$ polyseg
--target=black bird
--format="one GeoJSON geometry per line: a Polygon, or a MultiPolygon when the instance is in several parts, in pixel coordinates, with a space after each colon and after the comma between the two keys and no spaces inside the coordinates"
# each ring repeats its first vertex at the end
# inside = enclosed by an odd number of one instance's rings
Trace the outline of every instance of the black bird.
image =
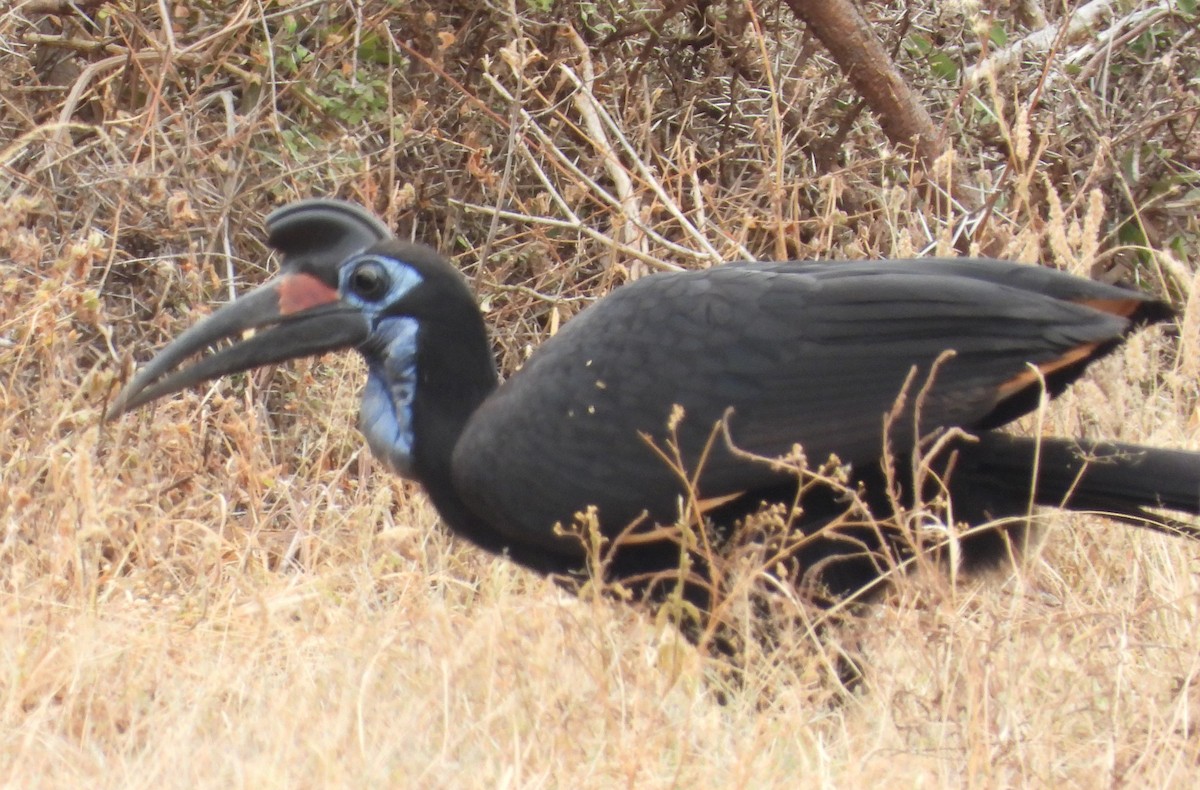
{"type": "MultiPolygon", "coordinates": [[[[1136,327],[1172,319],[1170,306],[1149,296],[1039,267],[983,259],[828,262],[733,263],[703,271],[654,274],[618,289],[574,318],[501,385],[482,316],[461,274],[429,247],[397,240],[380,221],[353,204],[311,199],[283,207],[268,217],[269,244],[282,254],[282,274],[183,333],[145,366],[113,401],[109,419],[198,382],[291,358],[355,347],[370,368],[359,423],[373,453],[397,473],[422,483],[447,525],[474,543],[542,572],[575,574],[587,564],[583,539],[567,530],[587,508],[611,549],[607,570],[615,578],[645,582],[681,566],[678,544],[647,539],[652,526],[676,524],[686,502],[719,546],[764,505],[784,504],[794,538],[786,552],[794,583],[820,581],[817,590],[842,595],[869,583],[912,546],[877,524],[891,522],[918,497],[941,501],[948,521],[973,526],[1025,517],[1033,504],[1099,511],[1135,524],[1197,534],[1193,525],[1164,518],[1156,508],[1200,514],[1200,454],[1107,442],[1018,438],[994,430],[1035,409],[1043,393],[1056,396],[1136,327]],[[781,457],[798,444],[814,467],[832,457],[847,470],[844,487],[805,483],[797,508],[797,472],[755,457],[781,457]],[[912,456],[941,436],[926,475],[915,475],[912,456]],[[188,367],[178,367],[191,355],[229,339],[235,341],[188,367]],[[851,492],[866,507],[847,520],[851,492]]],[[[1004,554],[1006,542],[1000,527],[980,531],[961,545],[968,561],[1004,554]]],[[[703,577],[705,557],[691,567],[703,577]]]]}

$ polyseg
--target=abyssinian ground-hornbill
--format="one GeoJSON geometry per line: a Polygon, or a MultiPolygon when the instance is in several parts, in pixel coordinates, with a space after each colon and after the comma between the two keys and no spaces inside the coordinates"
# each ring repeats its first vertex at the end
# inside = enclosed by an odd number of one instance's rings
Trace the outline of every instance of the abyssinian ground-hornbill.
{"type": "MultiPolygon", "coordinates": [[[[961,526],[1020,519],[1035,504],[1094,510],[1144,526],[1171,524],[1194,536],[1195,528],[1161,518],[1155,508],[1200,514],[1200,453],[1092,441],[1018,438],[994,430],[1036,408],[1043,392],[1054,397],[1140,325],[1171,320],[1169,305],[1148,296],[1044,268],[990,260],[734,263],[702,271],[655,274],[619,288],[572,319],[500,385],[483,318],[462,275],[432,249],[396,239],[380,221],[354,204],[312,199],[285,206],[268,217],[269,243],[283,256],[282,274],[188,330],[151,360],[114,400],[109,418],[196,383],[295,357],[354,347],[370,369],[359,424],[373,453],[394,471],[422,483],[447,525],[470,541],[542,572],[571,573],[585,567],[584,541],[557,528],[592,507],[591,524],[610,540],[625,536],[607,567],[616,578],[645,580],[681,565],[678,544],[644,539],[649,525],[677,523],[685,503],[693,519],[726,537],[764,504],[782,504],[791,536],[789,560],[797,578],[817,568],[824,590],[842,595],[872,581],[886,565],[879,550],[894,542],[878,529],[918,495],[949,503],[943,517],[961,526]],[[850,471],[841,489],[808,484],[797,504],[797,474],[754,457],[782,457],[798,444],[814,466],[833,456],[850,471]],[[947,437],[918,486],[910,458],[923,439],[947,437]],[[872,518],[845,519],[849,492],[856,492],[872,518]],[[181,369],[186,358],[229,339],[235,342],[181,369]]],[[[999,527],[960,544],[968,560],[1004,551],[999,527]]]]}

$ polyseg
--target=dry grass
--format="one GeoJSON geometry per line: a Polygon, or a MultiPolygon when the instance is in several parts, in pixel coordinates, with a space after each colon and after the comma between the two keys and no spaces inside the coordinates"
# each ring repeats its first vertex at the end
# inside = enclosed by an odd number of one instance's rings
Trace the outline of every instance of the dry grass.
{"type": "MultiPolygon", "coordinates": [[[[38,17],[20,4],[0,14],[0,519],[0,776],[15,786],[770,786],[811,782],[835,786],[1194,785],[1200,770],[1200,549],[1083,517],[1047,516],[1043,542],[1016,568],[949,585],[944,577],[904,580],[884,603],[824,637],[866,668],[863,685],[846,695],[829,680],[820,651],[804,633],[785,633],[779,650],[749,658],[746,683],[720,704],[711,664],[646,613],[599,598],[568,598],[549,583],[449,538],[415,487],[388,476],[369,459],[352,427],[361,370],[352,358],[304,362],[187,394],[103,429],[98,416],[130,353],[140,359],[219,300],[267,275],[260,223],[268,208],[299,196],[334,194],[366,201],[403,232],[439,245],[472,276],[495,328],[500,361],[510,371],[538,340],[596,296],[641,271],[742,257],[894,256],[964,247],[1140,282],[1185,306],[1182,337],[1147,335],[1077,388],[1048,417],[1053,430],[1200,449],[1197,257],[1200,176],[1196,28],[1179,3],[1124,3],[1095,30],[966,93],[936,73],[926,54],[901,46],[901,58],[980,190],[987,216],[921,202],[868,114],[855,115],[844,85],[814,46],[776,5],[720,4],[711,41],[690,17],[639,18],[631,8],[558,11],[367,1],[348,11],[338,4],[85,4],[91,16],[38,17]],[[634,33],[600,48],[609,23],[634,33]],[[1121,49],[1096,47],[1109,32],[1121,49]]],[[[1059,22],[1058,3],[906,4],[910,28],[963,68],[982,57],[981,22],[1001,24],[1012,39],[1033,31],[1039,7],[1059,22]]],[[[887,35],[905,11],[863,4],[887,35]]]]}

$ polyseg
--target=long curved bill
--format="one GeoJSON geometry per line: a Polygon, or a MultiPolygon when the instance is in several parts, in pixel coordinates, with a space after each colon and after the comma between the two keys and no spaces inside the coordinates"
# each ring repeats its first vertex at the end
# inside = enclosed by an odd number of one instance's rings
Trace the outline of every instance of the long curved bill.
{"type": "Polygon", "coordinates": [[[362,312],[340,300],[337,291],[313,275],[301,272],[288,272],[223,307],[186,331],[164,348],[134,376],[115,398],[104,417],[110,420],[161,397],[208,380],[295,358],[356,346],[368,337],[370,328],[362,312]],[[251,337],[238,340],[186,367],[179,367],[185,360],[224,340],[238,337],[251,328],[260,330],[251,337]]]}

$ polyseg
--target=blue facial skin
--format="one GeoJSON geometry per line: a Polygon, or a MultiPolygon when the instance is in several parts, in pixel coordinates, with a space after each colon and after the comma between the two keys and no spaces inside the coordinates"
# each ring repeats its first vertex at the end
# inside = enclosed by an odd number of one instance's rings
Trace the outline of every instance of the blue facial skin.
{"type": "Polygon", "coordinates": [[[361,308],[372,328],[372,334],[362,350],[368,365],[368,379],[360,410],[360,428],[373,454],[401,477],[411,477],[413,448],[412,405],[417,380],[416,345],[419,327],[416,319],[400,316],[380,316],[386,306],[393,304],[422,282],[421,277],[410,267],[399,261],[365,255],[360,261],[371,260],[385,268],[391,279],[391,287],[385,295],[373,301],[364,300],[347,287],[347,280],[356,267],[349,263],[342,267],[339,290],[344,300],[361,308]]]}

